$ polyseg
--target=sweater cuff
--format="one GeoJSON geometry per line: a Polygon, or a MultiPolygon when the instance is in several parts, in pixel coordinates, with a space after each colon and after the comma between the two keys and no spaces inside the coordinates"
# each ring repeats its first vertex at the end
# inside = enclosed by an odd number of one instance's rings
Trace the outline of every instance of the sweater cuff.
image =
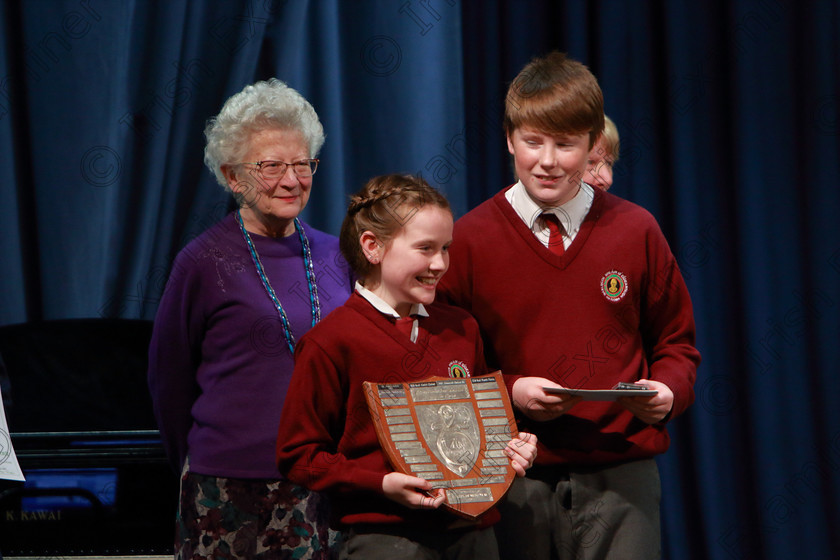
{"type": "Polygon", "coordinates": [[[358,473],[358,477],[354,481],[354,485],[357,485],[361,489],[374,492],[380,495],[384,495],[383,486],[383,481],[384,477],[387,473],[375,471],[363,471],[358,473]]]}
{"type": "Polygon", "coordinates": [[[680,415],[687,410],[694,400],[694,393],[693,386],[686,380],[684,375],[674,374],[671,372],[656,372],[658,373],[650,378],[663,383],[673,392],[674,398],[671,410],[665,418],[661,422],[666,423],[680,415]]]}

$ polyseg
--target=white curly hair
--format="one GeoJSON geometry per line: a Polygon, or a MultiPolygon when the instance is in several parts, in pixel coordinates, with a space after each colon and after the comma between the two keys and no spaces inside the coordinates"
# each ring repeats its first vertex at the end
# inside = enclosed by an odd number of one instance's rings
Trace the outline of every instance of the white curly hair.
{"type": "Polygon", "coordinates": [[[206,145],[204,155],[204,163],[224,188],[229,187],[220,167],[240,163],[249,148],[251,136],[256,132],[275,129],[296,131],[301,133],[308,146],[309,157],[316,157],[324,142],[325,136],[322,125],[312,105],[297,91],[278,79],[272,78],[246,86],[241,92],[230,97],[224,104],[219,114],[209,120],[205,128],[206,145]]]}

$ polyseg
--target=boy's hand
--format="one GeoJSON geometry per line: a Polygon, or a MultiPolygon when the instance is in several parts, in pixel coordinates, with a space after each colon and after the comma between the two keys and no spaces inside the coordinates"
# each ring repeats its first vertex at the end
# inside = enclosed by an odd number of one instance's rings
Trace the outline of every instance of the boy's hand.
{"type": "Polygon", "coordinates": [[[524,477],[528,468],[532,467],[537,455],[537,437],[533,434],[520,432],[517,437],[512,439],[507,445],[505,449],[505,453],[510,459],[517,476],[524,477]]]}
{"type": "Polygon", "coordinates": [[[542,387],[550,387],[561,388],[562,386],[547,379],[539,377],[524,377],[517,380],[513,385],[512,394],[513,405],[531,419],[539,421],[545,421],[554,419],[564,414],[583,399],[579,396],[547,394],[542,387]]]}
{"type": "Polygon", "coordinates": [[[636,382],[636,383],[658,391],[657,395],[649,396],[627,397],[620,397],[617,402],[645,423],[649,424],[653,424],[662,420],[668,415],[672,408],[674,399],[673,393],[668,386],[661,382],[645,379],[643,379],[636,382]]]}
{"type": "Polygon", "coordinates": [[[391,472],[383,477],[382,488],[386,497],[412,509],[437,509],[445,499],[444,493],[441,489],[433,490],[431,483],[424,479],[396,472],[391,472]],[[423,493],[428,491],[430,494],[423,493]]]}

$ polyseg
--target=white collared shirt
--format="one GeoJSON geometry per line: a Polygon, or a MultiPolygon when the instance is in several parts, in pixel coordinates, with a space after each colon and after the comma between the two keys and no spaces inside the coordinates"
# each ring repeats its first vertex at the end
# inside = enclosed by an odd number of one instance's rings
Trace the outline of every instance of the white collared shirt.
{"type": "MultiPolygon", "coordinates": [[[[366,288],[357,281],[354,289],[376,309],[385,315],[399,319],[400,315],[396,310],[376,294],[366,288]]],[[[430,316],[422,303],[414,303],[410,310],[409,316],[414,317],[410,337],[412,342],[416,342],[417,339],[419,326],[417,316],[424,317],[430,316]]]]}
{"type": "Polygon", "coordinates": [[[505,197],[518,215],[542,244],[548,247],[550,232],[544,221],[538,219],[542,213],[547,212],[555,213],[565,230],[563,237],[564,247],[567,249],[577,234],[591,207],[594,197],[594,189],[589,185],[581,181],[579,192],[571,200],[558,207],[542,207],[531,198],[522,182],[519,181],[505,193],[505,197]]]}

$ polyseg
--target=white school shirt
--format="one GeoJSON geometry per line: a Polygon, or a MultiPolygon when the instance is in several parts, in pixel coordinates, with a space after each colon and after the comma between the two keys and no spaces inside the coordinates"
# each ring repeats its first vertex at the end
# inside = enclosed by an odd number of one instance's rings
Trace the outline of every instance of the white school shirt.
{"type": "MultiPolygon", "coordinates": [[[[354,289],[376,309],[383,314],[399,319],[400,317],[399,313],[385,301],[374,293],[366,288],[357,281],[354,289]]],[[[423,304],[414,303],[410,310],[409,316],[413,317],[411,332],[410,336],[411,342],[416,343],[419,326],[417,316],[428,317],[429,315],[423,304]]]]}
{"type": "Polygon", "coordinates": [[[580,182],[580,187],[575,197],[559,207],[542,207],[531,198],[522,182],[518,181],[515,185],[506,191],[505,196],[517,214],[529,228],[543,245],[548,247],[550,233],[548,228],[543,221],[538,219],[542,213],[547,212],[555,214],[564,228],[563,243],[567,249],[577,234],[591,207],[594,197],[594,191],[592,187],[584,182],[580,182]]]}

